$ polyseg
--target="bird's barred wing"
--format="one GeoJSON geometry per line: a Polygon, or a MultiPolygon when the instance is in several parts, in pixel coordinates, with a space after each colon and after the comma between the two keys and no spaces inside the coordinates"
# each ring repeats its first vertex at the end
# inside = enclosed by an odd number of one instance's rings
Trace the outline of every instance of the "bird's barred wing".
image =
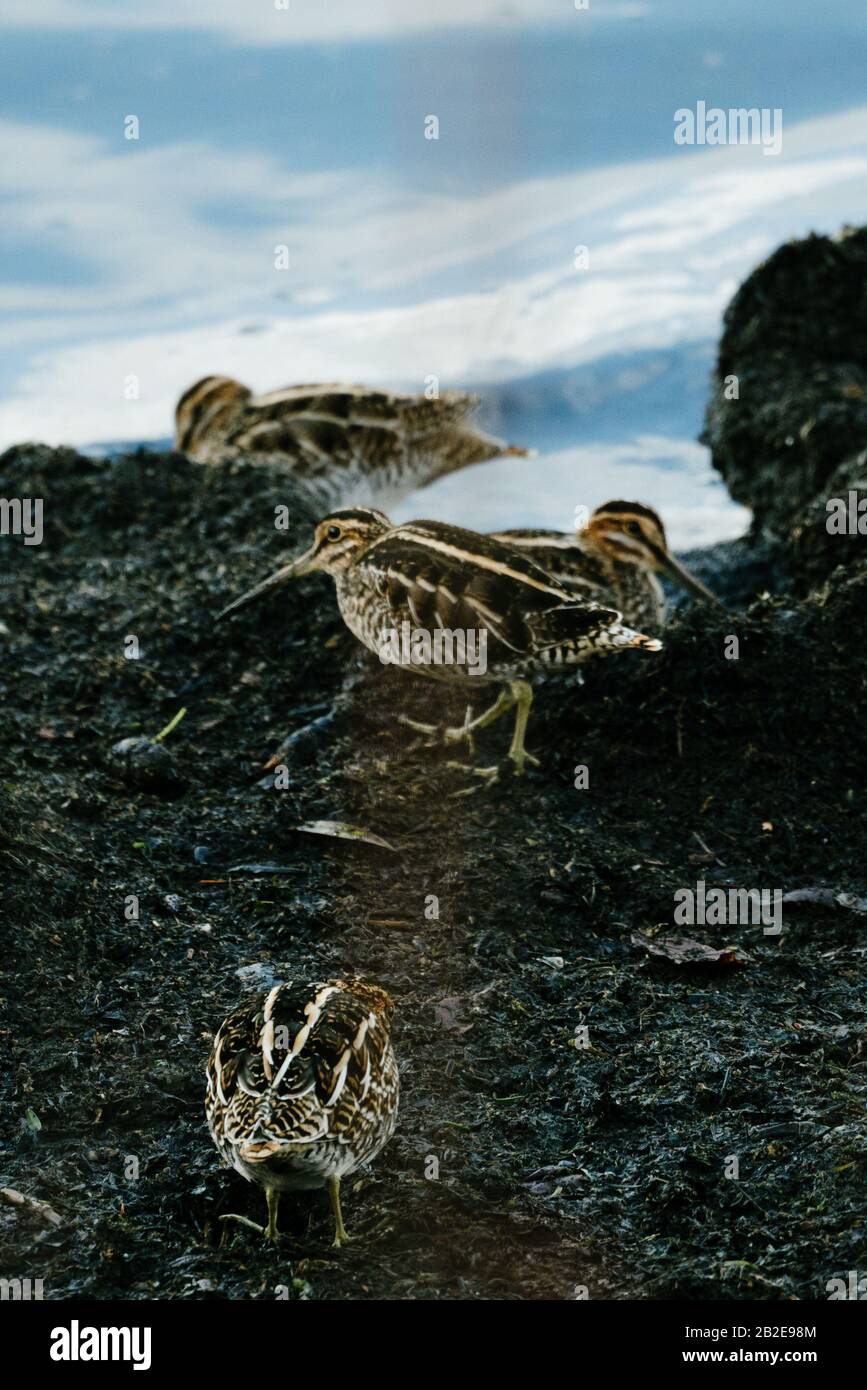
{"type": "MultiPolygon", "coordinates": [[[[414,522],[396,528],[367,549],[361,563],[370,572],[379,593],[388,606],[394,625],[408,619],[416,628],[457,630],[486,629],[493,640],[512,653],[528,654],[538,646],[533,619],[565,603],[575,609],[575,598],[525,557],[493,539],[437,522],[414,522]]],[[[595,622],[601,621],[598,605],[588,605],[596,614],[595,622]]]]}
{"type": "Polygon", "coordinates": [[[392,428],[402,426],[420,435],[440,424],[454,422],[464,418],[478,406],[478,398],[462,391],[448,391],[433,399],[379,390],[364,386],[331,383],[292,386],[252,398],[249,406],[263,417],[282,418],[313,416],[330,419],[345,425],[379,425],[392,428]]]}
{"type": "Polygon", "coordinates": [[[326,1135],[337,1137],[365,1100],[389,1049],[388,1018],[363,986],[356,988],[345,982],[333,981],[311,987],[283,983],[253,1005],[240,1008],[227,1018],[217,1034],[207,1070],[209,1112],[217,1117],[213,1126],[228,1143],[245,1146],[245,1156],[251,1160],[273,1158],[276,1146],[311,1142],[326,1135]]]}
{"type": "Polygon", "coordinates": [[[402,462],[409,449],[441,449],[447,441],[449,431],[459,425],[475,406],[475,398],[461,392],[447,392],[435,400],[405,396],[358,386],[314,385],[291,387],[252,399],[228,442],[242,453],[279,453],[293,459],[298,476],[315,475],[328,469],[357,467],[380,470],[402,462]]]}
{"type": "Polygon", "coordinates": [[[539,529],[519,528],[512,530],[493,534],[493,538],[511,547],[531,560],[557,581],[568,586],[573,593],[578,590],[590,597],[607,586],[607,575],[599,560],[585,549],[575,535],[539,529]]]}
{"type": "Polygon", "coordinates": [[[479,400],[464,391],[446,391],[432,399],[337,383],[297,385],[254,397],[248,388],[230,378],[211,376],[198,382],[182,395],[176,410],[176,448],[203,463],[226,457],[276,458],[321,493],[324,485],[339,497],[344,484],[351,489],[364,484],[401,491],[409,481],[421,486],[444,474],[505,454],[527,454],[526,450],[483,433],[469,419],[479,400]]]}
{"type": "Polygon", "coordinates": [[[507,531],[488,533],[493,539],[514,547],[529,545],[535,542],[555,546],[570,547],[576,544],[574,536],[566,533],[538,528],[515,528],[507,531]]]}

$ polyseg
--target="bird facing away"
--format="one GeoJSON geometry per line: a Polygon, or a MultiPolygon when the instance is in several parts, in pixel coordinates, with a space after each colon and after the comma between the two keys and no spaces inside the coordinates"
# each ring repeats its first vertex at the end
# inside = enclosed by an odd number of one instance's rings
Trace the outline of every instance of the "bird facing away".
{"type": "Polygon", "coordinates": [[[226,376],[209,376],[185,391],[176,407],[175,448],[197,462],[212,463],[238,458],[281,465],[297,479],[323,509],[376,502],[379,506],[392,506],[408,493],[450,473],[502,455],[526,455],[531,452],[478,431],[468,419],[478,404],[477,398],[460,391],[448,391],[431,400],[424,396],[401,395],[354,385],[330,384],[294,386],[257,397],[245,386],[226,376]]]}
{"type": "Polygon", "coordinates": [[[498,539],[519,550],[563,585],[579,595],[615,605],[629,624],[663,626],[666,614],[665,599],[656,574],[663,572],[696,596],[721,607],[720,601],[669,552],[663,522],[654,510],[640,503],[615,500],[598,507],[584,526],[574,536],[553,531],[522,529],[495,533],[498,539]]]}
{"type": "MultiPolygon", "coordinates": [[[[508,757],[513,771],[523,773],[526,761],[537,762],[524,748],[524,736],[533,693],[524,676],[576,666],[592,656],[631,647],[654,651],[662,644],[622,625],[619,612],[593,601],[581,600],[522,554],[494,538],[436,521],[416,521],[394,526],[381,511],[348,508],[333,512],[317,525],[312,548],[227,607],[221,617],[270,592],[292,578],[322,570],[335,580],[339,608],[346,625],[368,649],[412,672],[472,688],[487,680],[504,687],[493,705],[473,720],[468,712],[463,726],[442,729],[404,719],[411,727],[450,744],[466,741],[471,748],[473,735],[516,706],[515,726],[508,757]],[[409,635],[410,642],[394,642],[397,633],[409,635]],[[415,640],[418,633],[428,636],[428,646],[415,640]],[[439,633],[441,661],[435,658],[439,633]]],[[[477,774],[494,781],[500,768],[474,768],[477,774]]]]}
{"type": "Polygon", "coordinates": [[[268,1212],[267,1226],[261,1227],[241,1216],[225,1215],[222,1220],[237,1220],[276,1241],[279,1193],[327,1187],[335,1224],[335,1247],[346,1240],[340,1205],[340,1180],[380,1153],[395,1131],[400,1083],[390,1035],[394,1003],[383,988],[355,977],[314,984],[283,983],[235,1010],[218,1029],[207,1067],[206,1114],[210,1133],[222,1157],[244,1177],[265,1187],[268,1212]]]}

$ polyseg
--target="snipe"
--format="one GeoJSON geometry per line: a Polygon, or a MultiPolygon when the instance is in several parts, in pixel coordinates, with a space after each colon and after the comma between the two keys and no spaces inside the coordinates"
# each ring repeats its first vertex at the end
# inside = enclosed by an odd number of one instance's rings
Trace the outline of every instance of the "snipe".
{"type": "Polygon", "coordinates": [[[663,524],[655,510],[640,503],[614,500],[596,509],[585,526],[573,535],[553,531],[521,529],[496,533],[496,538],[518,550],[564,586],[575,591],[575,597],[585,597],[615,605],[629,624],[663,626],[666,614],[665,599],[657,575],[664,573],[690,592],[708,602],[721,606],[719,600],[670,553],[663,524]]]}
{"type": "MultiPolygon", "coordinates": [[[[525,751],[524,738],[533,692],[525,677],[541,672],[573,668],[593,656],[627,648],[658,651],[661,643],[623,625],[618,610],[585,600],[543,572],[530,558],[496,539],[436,521],[417,521],[395,526],[379,511],[345,508],[328,515],[316,526],[312,548],[228,606],[219,617],[237,610],[292,579],[319,570],[335,579],[339,609],[347,626],[368,649],[414,673],[471,688],[492,681],[504,687],[495,702],[481,714],[456,727],[442,728],[404,719],[413,728],[452,745],[464,741],[472,748],[473,735],[513,708],[517,709],[508,762],[517,774],[536,759],[525,751]],[[409,644],[393,639],[406,631],[427,636],[428,660],[416,660],[409,644]],[[463,633],[464,643],[452,641],[447,659],[445,637],[463,633]],[[436,660],[438,634],[442,661],[436,660]],[[484,671],[477,654],[484,649],[484,671]]],[[[500,768],[476,768],[478,774],[493,780],[500,768]]]]}
{"type": "Polygon", "coordinates": [[[266,1189],[268,1224],[262,1228],[243,1216],[225,1215],[222,1220],[236,1220],[276,1241],[280,1193],[327,1187],[334,1218],[336,1247],[346,1239],[340,1204],[340,1180],[374,1158],[391,1138],[396,1124],[399,1091],[398,1070],[390,1039],[393,1004],[385,990],[369,982],[352,977],[307,985],[284,983],[234,1011],[218,1029],[207,1067],[206,1115],[212,1138],[221,1155],[238,1173],[266,1189]]]}
{"type": "Polygon", "coordinates": [[[280,465],[297,479],[323,509],[338,505],[374,503],[390,507],[413,490],[453,472],[502,455],[527,455],[529,451],[476,430],[469,418],[479,403],[476,397],[460,391],[446,391],[433,399],[344,384],[300,385],[254,397],[250,389],[230,377],[209,376],[191,386],[177,403],[175,448],[197,462],[212,463],[238,458],[280,465]]]}

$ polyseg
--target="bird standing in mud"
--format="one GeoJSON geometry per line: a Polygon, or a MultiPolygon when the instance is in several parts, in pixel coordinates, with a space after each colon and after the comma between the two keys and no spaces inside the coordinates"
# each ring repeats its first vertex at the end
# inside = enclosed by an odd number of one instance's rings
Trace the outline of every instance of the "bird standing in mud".
{"type": "Polygon", "coordinates": [[[355,977],[310,985],[283,983],[232,1013],[219,1028],[207,1067],[206,1115],[212,1138],[223,1158],[244,1177],[265,1187],[268,1211],[268,1226],[260,1227],[246,1217],[226,1214],[221,1219],[238,1221],[276,1241],[280,1192],[327,1188],[335,1224],[335,1247],[347,1240],[340,1203],[340,1179],[376,1157],[394,1133],[399,1099],[398,1068],[389,1036],[394,1004],[383,988],[355,977]]]}
{"type": "Polygon", "coordinates": [[[561,584],[574,591],[575,597],[585,597],[615,605],[629,624],[662,626],[665,621],[665,599],[656,574],[663,573],[697,596],[718,606],[721,602],[669,552],[663,522],[654,510],[639,503],[616,500],[599,507],[575,536],[552,531],[523,529],[495,533],[497,539],[520,551],[561,584]]]}
{"type": "MultiPolygon", "coordinates": [[[[524,741],[533,692],[525,676],[575,667],[594,655],[633,647],[656,652],[662,644],[622,624],[620,612],[577,595],[549,576],[524,555],[499,540],[441,522],[417,521],[394,526],[380,511],[344,507],[326,517],[316,526],[312,548],[228,606],[219,617],[237,610],[288,581],[317,570],[335,579],[339,609],[347,626],[370,651],[410,671],[467,688],[489,681],[503,687],[495,703],[473,720],[469,710],[462,726],[441,728],[404,719],[414,729],[452,745],[464,741],[472,748],[473,735],[513,708],[517,711],[507,765],[519,775],[534,758],[526,752],[524,741]]],[[[500,767],[474,768],[476,774],[495,781],[500,767]]]]}
{"type": "Polygon", "coordinates": [[[247,387],[226,376],[207,376],[184,392],[176,407],[175,448],[197,462],[212,463],[238,458],[280,465],[295,477],[323,509],[338,505],[374,503],[391,507],[408,493],[454,471],[504,455],[527,455],[530,451],[499,440],[476,429],[468,419],[478,404],[477,398],[462,391],[447,391],[435,398],[395,394],[359,386],[335,384],[294,386],[256,397],[247,387]]]}

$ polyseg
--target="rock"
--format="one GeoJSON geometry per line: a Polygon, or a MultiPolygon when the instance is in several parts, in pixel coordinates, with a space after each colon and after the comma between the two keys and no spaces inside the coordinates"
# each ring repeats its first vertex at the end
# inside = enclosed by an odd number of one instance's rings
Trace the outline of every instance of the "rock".
{"type": "MultiPolygon", "coordinates": [[[[745,608],[759,592],[777,593],[785,591],[791,583],[791,561],[788,548],[781,540],[767,533],[756,533],[684,553],[678,558],[728,607],[745,608]]],[[[666,598],[671,612],[683,611],[696,603],[681,587],[666,583],[666,598]]]]}
{"type": "Polygon", "coordinates": [[[795,571],[814,583],[818,583],[838,564],[850,569],[863,562],[867,552],[867,449],[846,459],[831,476],[819,495],[806,506],[796,520],[791,533],[791,562],[795,571]],[[836,528],[834,513],[842,507],[848,515],[850,525],[842,532],[836,528]]]}
{"type": "Polygon", "coordinates": [[[814,235],[782,246],[747,278],[726,309],[712,396],[707,409],[702,439],[712,450],[713,462],[736,500],[752,508],[758,528],[766,528],[789,543],[792,567],[814,581],[841,564],[859,563],[866,552],[861,537],[829,533],[827,499],[844,496],[853,488],[866,499],[864,451],[867,446],[867,229],[844,228],[835,238],[814,235]],[[737,399],[728,399],[736,376],[737,399]]]}
{"type": "Polygon", "coordinates": [[[111,756],[112,765],[129,785],[139,790],[176,794],[183,789],[184,780],[176,770],[172,753],[164,745],[144,736],[123,739],[113,746],[111,756]]]}

